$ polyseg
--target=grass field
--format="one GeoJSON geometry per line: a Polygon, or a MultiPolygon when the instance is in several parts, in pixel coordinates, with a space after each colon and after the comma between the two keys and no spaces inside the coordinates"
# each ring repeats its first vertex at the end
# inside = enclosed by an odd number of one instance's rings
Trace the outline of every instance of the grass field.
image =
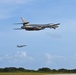
{"type": "Polygon", "coordinates": [[[0,75],[45,75],[42,73],[37,73],[27,72],[29,73],[25,72],[23,73],[0,73],[0,75]]]}

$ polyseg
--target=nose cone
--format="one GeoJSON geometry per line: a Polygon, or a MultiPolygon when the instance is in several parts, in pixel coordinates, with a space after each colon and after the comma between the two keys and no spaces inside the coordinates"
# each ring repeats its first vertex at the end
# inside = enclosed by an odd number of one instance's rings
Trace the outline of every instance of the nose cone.
{"type": "Polygon", "coordinates": [[[59,25],[61,24],[59,23],[58,23],[59,25]]]}
{"type": "Polygon", "coordinates": [[[60,23],[57,23],[57,25],[60,25],[60,23]]]}

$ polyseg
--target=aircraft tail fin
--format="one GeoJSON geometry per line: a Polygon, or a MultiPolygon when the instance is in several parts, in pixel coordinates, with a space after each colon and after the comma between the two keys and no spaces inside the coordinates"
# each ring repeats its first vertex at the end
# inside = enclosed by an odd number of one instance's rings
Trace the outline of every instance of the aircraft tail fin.
{"type": "Polygon", "coordinates": [[[28,22],[22,17],[21,17],[23,25],[26,25],[24,24],[28,25],[30,23],[28,22]]]}
{"type": "Polygon", "coordinates": [[[22,17],[21,16],[22,22],[23,23],[25,23],[26,22],[24,18],[22,17]]]}

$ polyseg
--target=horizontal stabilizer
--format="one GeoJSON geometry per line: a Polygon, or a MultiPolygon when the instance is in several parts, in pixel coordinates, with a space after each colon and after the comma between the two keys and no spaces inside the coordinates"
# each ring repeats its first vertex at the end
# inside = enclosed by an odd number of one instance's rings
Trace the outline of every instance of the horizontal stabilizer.
{"type": "Polygon", "coordinates": [[[29,22],[26,22],[22,23],[14,23],[14,25],[25,24],[29,24],[29,22]]]}
{"type": "Polygon", "coordinates": [[[17,25],[22,24],[24,23],[14,23],[14,25],[17,25]]]}
{"type": "Polygon", "coordinates": [[[14,28],[14,30],[22,30],[22,28],[14,28]]]}

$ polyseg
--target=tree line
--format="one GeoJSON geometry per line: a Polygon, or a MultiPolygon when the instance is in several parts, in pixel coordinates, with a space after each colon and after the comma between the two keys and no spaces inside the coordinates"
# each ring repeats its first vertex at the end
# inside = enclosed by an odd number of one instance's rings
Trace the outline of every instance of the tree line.
{"type": "Polygon", "coordinates": [[[7,67],[3,68],[0,68],[0,72],[40,72],[53,73],[76,73],[76,69],[66,69],[62,68],[57,70],[58,69],[54,69],[46,68],[47,67],[40,68],[37,70],[31,70],[20,67],[21,68],[11,67],[7,67]]]}

